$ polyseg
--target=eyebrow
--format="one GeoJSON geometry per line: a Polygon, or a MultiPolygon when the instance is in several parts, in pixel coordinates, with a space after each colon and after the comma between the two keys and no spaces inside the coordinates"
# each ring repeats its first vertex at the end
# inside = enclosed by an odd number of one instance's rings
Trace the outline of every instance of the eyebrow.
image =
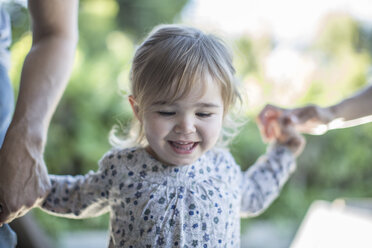
{"type": "Polygon", "coordinates": [[[199,103],[195,104],[196,107],[200,107],[213,108],[220,108],[221,106],[217,104],[213,103],[199,103]]]}
{"type": "MultiPolygon", "coordinates": [[[[207,103],[202,102],[201,103],[197,103],[193,106],[197,107],[212,108],[221,108],[221,106],[217,104],[213,103],[205,102],[207,103]]],[[[154,106],[161,105],[159,106],[164,105],[172,105],[176,106],[180,105],[176,103],[172,103],[165,101],[158,101],[151,104],[154,106]]]]}

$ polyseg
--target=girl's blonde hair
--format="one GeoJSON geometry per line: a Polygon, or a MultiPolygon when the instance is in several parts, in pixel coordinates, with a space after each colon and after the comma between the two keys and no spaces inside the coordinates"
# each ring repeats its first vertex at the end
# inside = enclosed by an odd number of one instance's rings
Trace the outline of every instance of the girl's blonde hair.
{"type": "MultiPolygon", "coordinates": [[[[224,104],[225,121],[231,119],[225,115],[240,97],[236,87],[235,70],[232,64],[232,55],[221,40],[214,35],[206,34],[195,28],[178,25],[160,25],[155,28],[137,49],[134,56],[130,73],[131,91],[138,107],[138,116],[142,116],[147,107],[160,100],[168,102],[173,102],[187,95],[192,87],[203,82],[209,75],[221,87],[222,97],[224,104]]],[[[111,144],[118,146],[125,146],[138,144],[143,145],[147,145],[143,127],[135,118],[129,135],[129,140],[121,141],[115,135],[111,135],[111,144]]],[[[231,132],[223,132],[222,137],[225,141],[227,136],[231,136],[231,132]]]]}

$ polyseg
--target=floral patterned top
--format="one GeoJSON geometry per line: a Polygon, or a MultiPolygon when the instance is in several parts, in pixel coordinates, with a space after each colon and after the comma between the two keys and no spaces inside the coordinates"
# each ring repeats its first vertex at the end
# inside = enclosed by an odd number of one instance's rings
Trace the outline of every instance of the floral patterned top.
{"type": "Polygon", "coordinates": [[[110,211],[110,238],[109,247],[190,247],[240,247],[240,215],[253,216],[257,215],[267,208],[278,195],[281,188],[295,167],[294,158],[289,150],[280,146],[274,146],[251,167],[243,173],[228,151],[215,148],[207,152],[193,164],[184,166],[166,166],[152,157],[144,148],[116,149],[111,150],[99,161],[99,170],[95,172],[90,172],[84,176],[61,176],[51,175],[52,190],[42,205],[43,209],[52,214],[73,218],[82,218],[96,216],[110,211]]]}

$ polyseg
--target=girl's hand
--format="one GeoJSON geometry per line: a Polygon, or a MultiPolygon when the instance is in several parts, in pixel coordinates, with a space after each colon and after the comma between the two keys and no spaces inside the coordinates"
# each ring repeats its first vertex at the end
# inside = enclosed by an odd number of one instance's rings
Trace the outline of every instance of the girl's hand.
{"type": "Polygon", "coordinates": [[[305,138],[296,131],[295,124],[296,117],[292,115],[287,111],[272,105],[267,105],[261,112],[257,119],[258,124],[262,137],[265,142],[276,142],[287,147],[297,156],[302,152],[305,144],[305,138]]]}
{"type": "Polygon", "coordinates": [[[267,104],[264,108],[260,113],[257,118],[256,120],[258,126],[261,133],[261,136],[264,142],[270,142],[276,139],[276,138],[279,134],[279,126],[277,125],[273,125],[273,121],[275,121],[283,114],[284,110],[284,109],[278,107],[273,105],[267,104]]]}

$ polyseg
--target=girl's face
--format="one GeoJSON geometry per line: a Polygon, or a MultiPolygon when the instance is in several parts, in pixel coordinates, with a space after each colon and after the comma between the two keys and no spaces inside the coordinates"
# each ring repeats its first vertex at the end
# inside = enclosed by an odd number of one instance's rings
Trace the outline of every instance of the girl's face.
{"type": "Polygon", "coordinates": [[[149,144],[147,151],[160,161],[170,165],[185,165],[193,163],[207,151],[215,145],[220,135],[223,120],[224,110],[223,101],[220,87],[209,77],[206,81],[193,88],[187,96],[172,103],[163,101],[160,99],[149,107],[145,112],[142,120],[146,138],[149,144]]]}

